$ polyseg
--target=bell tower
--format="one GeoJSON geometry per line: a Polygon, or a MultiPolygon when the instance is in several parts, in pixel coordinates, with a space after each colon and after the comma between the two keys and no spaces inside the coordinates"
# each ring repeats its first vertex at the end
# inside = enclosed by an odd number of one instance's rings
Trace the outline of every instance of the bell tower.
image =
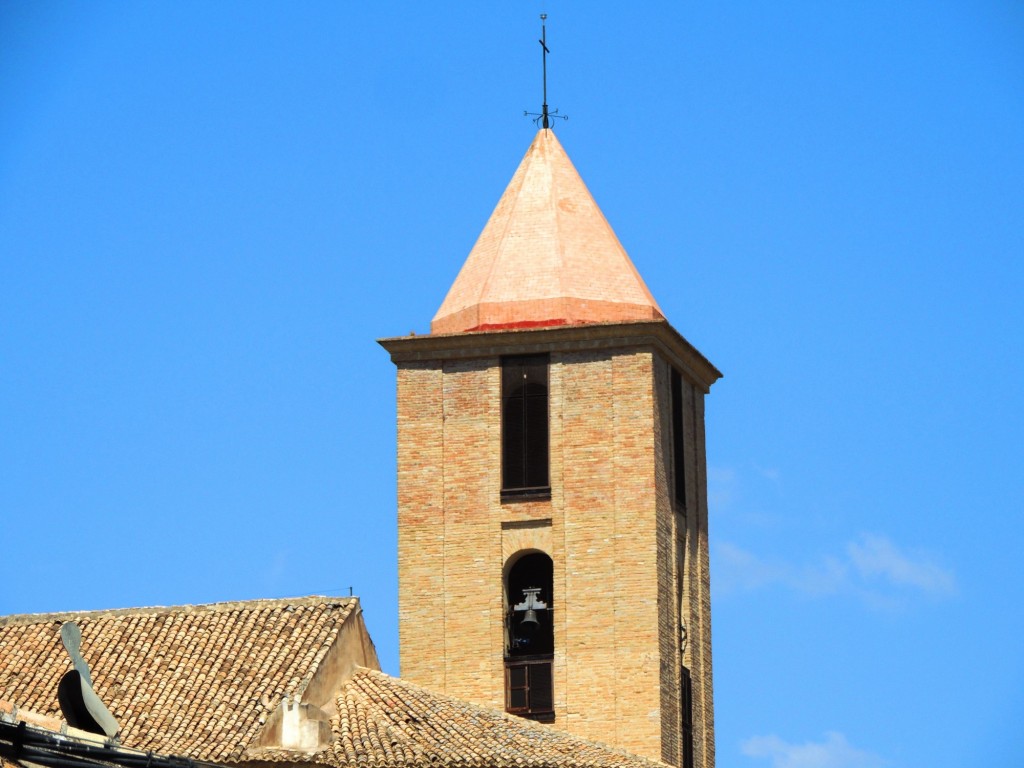
{"type": "Polygon", "coordinates": [[[537,720],[563,730],[677,766],[713,768],[714,756],[704,397],[721,374],[665,318],[551,129],[542,128],[532,143],[432,322],[430,334],[381,340],[397,366],[399,606],[401,676],[434,690],[537,720]]]}

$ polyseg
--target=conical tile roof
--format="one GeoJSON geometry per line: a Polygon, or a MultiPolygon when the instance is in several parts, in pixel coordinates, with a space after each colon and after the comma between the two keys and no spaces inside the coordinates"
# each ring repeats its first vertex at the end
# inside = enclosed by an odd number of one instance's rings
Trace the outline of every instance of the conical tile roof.
{"type": "Polygon", "coordinates": [[[662,312],[551,129],[541,129],[536,136],[432,322],[431,333],[442,333],[611,322],[647,321],[663,318],[662,312]]]}

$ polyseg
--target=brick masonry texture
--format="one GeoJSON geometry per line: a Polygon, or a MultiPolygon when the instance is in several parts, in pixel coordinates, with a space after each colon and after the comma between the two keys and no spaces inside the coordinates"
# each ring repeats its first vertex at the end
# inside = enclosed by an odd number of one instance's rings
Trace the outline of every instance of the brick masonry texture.
{"type": "Polygon", "coordinates": [[[554,562],[553,609],[555,636],[554,685],[556,719],[551,727],[674,765],[682,762],[680,663],[685,663],[693,674],[696,765],[713,767],[713,721],[711,712],[710,637],[706,544],[707,521],[703,461],[702,387],[685,382],[687,503],[679,506],[673,498],[670,363],[652,347],[628,345],[617,349],[568,349],[549,347],[550,500],[502,504],[500,445],[500,358],[490,346],[475,358],[462,351],[459,358],[398,363],[399,560],[402,678],[487,707],[504,708],[504,618],[503,572],[517,547],[541,549],[554,562]],[[684,657],[680,648],[680,624],[690,633],[684,657]]]}

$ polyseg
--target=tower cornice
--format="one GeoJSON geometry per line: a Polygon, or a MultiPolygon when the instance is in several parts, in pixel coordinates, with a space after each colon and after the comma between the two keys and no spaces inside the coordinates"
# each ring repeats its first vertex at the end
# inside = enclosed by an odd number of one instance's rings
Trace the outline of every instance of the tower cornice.
{"type": "Polygon", "coordinates": [[[712,363],[665,320],[619,323],[595,323],[584,325],[532,328],[383,338],[377,341],[389,352],[393,362],[398,363],[438,360],[450,360],[563,351],[652,347],[662,353],[674,367],[706,393],[722,374],[712,363]]]}

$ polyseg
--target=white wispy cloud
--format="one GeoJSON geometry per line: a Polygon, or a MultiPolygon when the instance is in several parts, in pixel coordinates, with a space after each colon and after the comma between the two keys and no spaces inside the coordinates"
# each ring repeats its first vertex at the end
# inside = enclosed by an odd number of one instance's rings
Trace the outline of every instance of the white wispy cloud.
{"type": "Polygon", "coordinates": [[[853,592],[874,607],[890,604],[894,597],[912,590],[940,599],[957,593],[954,572],[943,568],[921,553],[908,554],[884,536],[864,533],[859,539],[847,543],[839,554],[825,555],[810,563],[798,565],[779,560],[764,559],[729,542],[718,543],[715,548],[715,589],[725,592],[742,590],[749,591],[771,586],[781,586],[806,595],[818,596],[853,592]]]}
{"type": "Polygon", "coordinates": [[[752,590],[768,586],[781,585],[802,593],[813,595],[831,594],[840,591],[849,581],[849,567],[835,557],[823,557],[818,562],[801,566],[797,566],[780,561],[769,561],[728,542],[722,542],[715,547],[714,583],[716,588],[726,591],[743,590],[752,590]]]}
{"type": "Polygon", "coordinates": [[[751,737],[741,744],[741,752],[748,757],[770,760],[771,768],[880,768],[889,762],[878,755],[853,747],[842,733],[835,732],[827,732],[823,741],[798,744],[788,743],[775,735],[751,737]]]}
{"type": "Polygon", "coordinates": [[[864,580],[884,579],[895,585],[915,587],[927,593],[939,596],[955,594],[956,589],[953,574],[930,560],[928,556],[920,553],[908,554],[898,549],[893,543],[883,536],[864,534],[859,541],[847,543],[846,550],[848,557],[864,580]]]}
{"type": "Polygon", "coordinates": [[[715,566],[715,588],[730,591],[737,589],[751,590],[775,583],[785,582],[788,570],[782,565],[770,563],[739,547],[728,542],[716,544],[714,552],[715,566]]]}

